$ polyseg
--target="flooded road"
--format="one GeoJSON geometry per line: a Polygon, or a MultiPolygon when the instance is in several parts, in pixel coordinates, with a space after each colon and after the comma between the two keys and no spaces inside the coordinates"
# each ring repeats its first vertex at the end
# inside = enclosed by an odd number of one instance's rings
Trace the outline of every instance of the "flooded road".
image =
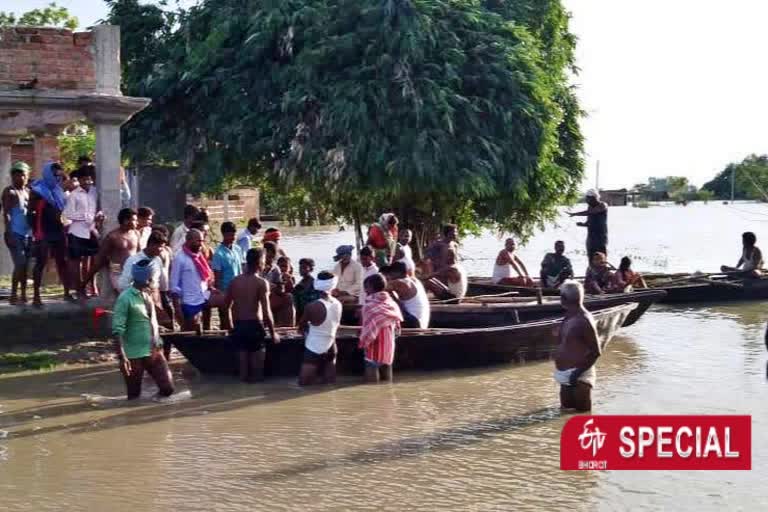
{"type": "MultiPolygon", "coordinates": [[[[762,335],[768,311],[766,302],[688,307],[654,307],[638,324],[620,332],[598,363],[598,380],[593,402],[596,414],[751,414],[753,419],[753,470],[749,472],[636,472],[568,473],[559,471],[559,435],[566,418],[561,416],[549,362],[471,371],[397,375],[394,385],[363,386],[348,378],[332,388],[300,390],[292,380],[272,381],[264,385],[244,385],[227,379],[199,378],[178,360],[174,369],[181,395],[171,404],[145,400],[133,407],[109,398],[124,393],[119,374],[110,367],[77,368],[47,373],[27,373],[0,377],[0,509],[17,511],[64,510],[342,510],[760,510],[768,506],[764,477],[768,466],[766,354],[762,335]]],[[[750,223],[720,204],[690,208],[615,209],[611,211],[611,254],[634,253],[638,269],[674,271],[690,270],[685,261],[705,271],[738,258],[739,234],[748,228],[756,231],[760,245],[764,205],[743,205],[754,220],[750,223]]],[[[292,256],[314,255],[323,269],[335,246],[354,238],[352,232],[325,231],[286,240],[285,247],[292,256]]],[[[542,252],[558,237],[582,253],[583,231],[565,224],[536,236],[521,254],[530,268],[536,268],[542,252]]],[[[462,251],[474,274],[487,274],[499,241],[488,236],[465,241],[462,251]]],[[[572,253],[578,273],[583,254],[572,253]]]]}

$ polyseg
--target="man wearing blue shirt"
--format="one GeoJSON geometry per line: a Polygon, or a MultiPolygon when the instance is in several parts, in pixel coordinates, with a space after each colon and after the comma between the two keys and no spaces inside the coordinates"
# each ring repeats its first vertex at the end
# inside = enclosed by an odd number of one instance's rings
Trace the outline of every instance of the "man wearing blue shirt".
{"type": "MultiPolygon", "coordinates": [[[[233,222],[224,222],[221,226],[222,242],[217,249],[214,254],[211,267],[214,272],[215,284],[215,288],[225,295],[232,280],[243,272],[244,257],[240,247],[234,243],[237,230],[233,222]]],[[[220,328],[227,330],[231,329],[231,320],[229,308],[219,307],[220,328]]]]}

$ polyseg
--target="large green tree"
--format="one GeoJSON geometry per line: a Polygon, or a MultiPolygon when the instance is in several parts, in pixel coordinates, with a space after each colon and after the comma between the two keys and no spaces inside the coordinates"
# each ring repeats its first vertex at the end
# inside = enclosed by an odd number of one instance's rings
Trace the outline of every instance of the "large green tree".
{"type": "Polygon", "coordinates": [[[730,199],[732,183],[735,175],[734,199],[757,199],[768,201],[768,155],[753,155],[746,157],[741,163],[731,163],[712,180],[703,185],[702,189],[712,191],[715,197],[722,199],[730,199]]]}
{"type": "Polygon", "coordinates": [[[57,5],[54,1],[45,7],[40,9],[35,9],[25,12],[18,17],[11,12],[0,11],[0,26],[10,26],[15,25],[28,26],[61,27],[73,30],[77,28],[79,23],[78,19],[70,14],[67,8],[57,5]]]}
{"type": "MultiPolygon", "coordinates": [[[[144,75],[131,92],[152,97],[153,105],[129,124],[125,132],[128,152],[138,159],[159,158],[187,164],[198,187],[211,188],[234,179],[267,179],[278,191],[300,186],[342,218],[370,221],[385,209],[395,209],[427,239],[443,221],[460,220],[465,226],[491,226],[524,235],[554,215],[556,206],[573,197],[582,176],[582,140],[578,125],[581,111],[568,79],[573,70],[574,37],[568,32],[568,15],[557,0],[242,0],[208,0],[176,16],[174,30],[152,29],[163,36],[160,61],[140,66],[144,75]]],[[[125,38],[143,39],[141,31],[124,31],[123,48],[129,63],[137,61],[125,38]]],[[[125,25],[117,7],[131,2],[112,0],[110,22],[125,25]]]]}

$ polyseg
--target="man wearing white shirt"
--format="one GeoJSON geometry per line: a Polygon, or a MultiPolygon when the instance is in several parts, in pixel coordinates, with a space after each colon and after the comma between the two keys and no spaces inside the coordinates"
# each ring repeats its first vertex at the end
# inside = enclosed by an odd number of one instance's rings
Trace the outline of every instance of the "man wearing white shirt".
{"type": "Polygon", "coordinates": [[[84,290],[83,280],[89,271],[88,266],[89,259],[96,255],[99,249],[98,234],[96,227],[96,220],[99,215],[97,189],[93,186],[95,177],[90,167],[83,167],[74,173],[80,185],[69,194],[62,216],[70,222],[68,226],[68,252],[69,260],[68,265],[72,283],[77,290],[84,290]]]}
{"type": "Polygon", "coordinates": [[[354,247],[350,245],[338,246],[334,260],[338,262],[333,269],[333,273],[338,279],[338,283],[335,290],[332,293],[337,299],[344,303],[358,303],[363,284],[363,270],[362,266],[359,262],[352,260],[352,255],[354,247]]]}
{"type": "Polygon", "coordinates": [[[158,293],[161,277],[163,270],[163,263],[160,256],[163,247],[167,244],[167,240],[163,234],[159,232],[153,232],[149,237],[145,249],[129,257],[124,264],[123,270],[118,280],[118,292],[121,292],[133,285],[133,277],[132,273],[133,265],[138,262],[145,259],[151,260],[150,266],[151,270],[151,290],[156,304],[161,304],[160,298],[158,293]]]}
{"type": "Polygon", "coordinates": [[[213,272],[201,252],[203,240],[203,233],[196,229],[190,229],[187,235],[186,242],[175,256],[171,268],[171,279],[169,284],[176,315],[185,330],[195,330],[199,324],[202,313],[208,306],[208,301],[210,297],[209,284],[213,277],[213,272]]]}
{"type": "Polygon", "coordinates": [[[247,226],[237,234],[236,243],[240,248],[243,255],[246,255],[248,251],[252,248],[253,242],[258,232],[262,226],[258,218],[253,218],[249,219],[247,226]]]}
{"type": "Polygon", "coordinates": [[[174,255],[177,255],[186,242],[186,238],[192,224],[196,219],[199,213],[199,209],[193,205],[186,205],[184,209],[184,220],[174,231],[171,237],[170,245],[174,255]]]}
{"type": "MultiPolygon", "coordinates": [[[[366,246],[361,249],[359,253],[359,261],[363,270],[362,278],[363,282],[370,276],[379,273],[379,269],[374,260],[374,255],[370,247],[366,246]]],[[[366,294],[363,287],[360,291],[359,302],[362,305],[365,301],[366,294]]]]}

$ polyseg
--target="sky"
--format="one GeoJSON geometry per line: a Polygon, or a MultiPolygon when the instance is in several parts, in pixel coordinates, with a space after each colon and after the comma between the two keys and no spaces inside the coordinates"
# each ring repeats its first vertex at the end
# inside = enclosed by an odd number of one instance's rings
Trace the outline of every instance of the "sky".
{"type": "MultiPolygon", "coordinates": [[[[629,187],[652,176],[685,175],[694,184],[700,186],[731,162],[741,160],[751,153],[768,153],[768,136],[763,120],[768,118],[766,95],[768,68],[765,63],[764,23],[768,16],[768,0],[731,0],[727,2],[692,0],[562,0],[572,13],[571,30],[578,38],[577,63],[581,70],[575,80],[587,118],[581,123],[586,142],[587,170],[584,187],[596,185],[596,165],[600,163],[599,188],[629,187]]],[[[58,0],[58,4],[68,7],[84,28],[106,17],[106,7],[102,0],[58,0]]],[[[0,0],[0,10],[17,12],[45,6],[50,0],[0,0]]]]}

